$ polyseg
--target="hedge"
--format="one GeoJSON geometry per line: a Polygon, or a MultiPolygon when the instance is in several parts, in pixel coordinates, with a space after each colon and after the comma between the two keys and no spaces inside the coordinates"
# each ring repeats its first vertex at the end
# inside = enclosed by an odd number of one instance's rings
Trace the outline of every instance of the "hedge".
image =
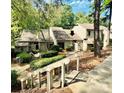
{"type": "Polygon", "coordinates": [[[74,47],[73,46],[69,46],[65,49],[68,51],[73,51],[74,49],[74,47]]]}
{"type": "Polygon", "coordinates": [[[57,61],[65,57],[65,55],[59,55],[49,58],[42,58],[35,60],[30,63],[30,66],[32,70],[37,70],[35,69],[41,68],[52,63],[57,61]]]}
{"type": "Polygon", "coordinates": [[[58,55],[58,51],[56,51],[50,50],[52,51],[42,52],[41,53],[41,57],[44,58],[52,57],[58,55]]]}
{"type": "Polygon", "coordinates": [[[30,62],[32,58],[31,54],[25,53],[27,52],[23,52],[17,55],[17,57],[19,57],[22,61],[24,63],[29,63],[30,62]]]}
{"type": "Polygon", "coordinates": [[[63,50],[60,46],[56,45],[54,45],[49,49],[52,50],[60,52],[63,50]]]}
{"type": "Polygon", "coordinates": [[[16,70],[11,70],[11,89],[14,90],[22,88],[19,86],[21,86],[19,81],[17,79],[19,75],[16,70]]]}
{"type": "Polygon", "coordinates": [[[37,54],[39,51],[40,50],[33,49],[32,52],[33,54],[37,54]]]}

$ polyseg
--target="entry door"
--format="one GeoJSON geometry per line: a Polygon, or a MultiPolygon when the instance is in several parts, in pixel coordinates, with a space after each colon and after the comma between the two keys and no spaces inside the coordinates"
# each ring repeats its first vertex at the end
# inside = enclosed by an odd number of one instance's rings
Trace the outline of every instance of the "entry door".
{"type": "Polygon", "coordinates": [[[38,42],[33,43],[35,44],[35,49],[38,50],[39,48],[38,42]]]}
{"type": "Polygon", "coordinates": [[[62,43],[58,43],[59,46],[64,49],[64,42],[60,42],[62,43]]]}

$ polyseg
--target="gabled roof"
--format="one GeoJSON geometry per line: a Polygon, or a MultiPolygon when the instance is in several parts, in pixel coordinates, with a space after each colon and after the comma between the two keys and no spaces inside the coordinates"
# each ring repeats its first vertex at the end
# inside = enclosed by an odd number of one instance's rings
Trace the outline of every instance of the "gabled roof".
{"type": "Polygon", "coordinates": [[[71,31],[71,30],[62,29],[61,27],[52,27],[52,30],[54,35],[56,39],[57,40],[61,41],[62,39],[62,41],[67,40],[81,40],[81,38],[76,34],[73,36],[70,35],[71,31]]]}
{"type": "Polygon", "coordinates": [[[29,43],[16,43],[16,46],[19,46],[24,47],[29,45],[29,43]]]}
{"type": "Polygon", "coordinates": [[[37,36],[35,32],[35,31],[24,30],[21,35],[21,36],[18,41],[21,42],[45,42],[46,39],[46,41],[52,41],[52,39],[49,34],[49,30],[44,29],[44,30],[41,31],[43,32],[39,32],[37,36]],[[45,41],[44,38],[44,36],[45,37],[45,41]]]}
{"type": "MultiPolygon", "coordinates": [[[[77,24],[80,26],[86,29],[94,29],[94,24],[86,23],[82,24],[77,24]]],[[[104,26],[100,26],[100,30],[106,30],[108,29],[104,26]]]]}

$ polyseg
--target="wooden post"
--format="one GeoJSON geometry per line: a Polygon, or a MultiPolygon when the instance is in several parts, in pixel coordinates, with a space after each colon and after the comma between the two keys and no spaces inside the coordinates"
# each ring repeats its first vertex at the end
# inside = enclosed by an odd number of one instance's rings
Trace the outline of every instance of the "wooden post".
{"type": "Polygon", "coordinates": [[[79,43],[75,42],[75,50],[77,53],[78,49],[78,44],[79,43]]]}
{"type": "Polygon", "coordinates": [[[65,83],[65,64],[63,63],[61,67],[61,79],[62,83],[61,87],[63,88],[65,83]]]}
{"type": "Polygon", "coordinates": [[[31,73],[31,88],[33,88],[33,75],[31,73]]]}
{"type": "Polygon", "coordinates": [[[47,93],[49,93],[51,88],[52,88],[52,80],[51,71],[49,70],[47,70],[47,93]]]}
{"type": "Polygon", "coordinates": [[[25,81],[21,80],[21,90],[24,91],[24,82],[25,81]]]}
{"type": "Polygon", "coordinates": [[[66,68],[67,73],[69,73],[69,63],[68,65],[67,63],[66,68]]]}
{"type": "Polygon", "coordinates": [[[87,44],[87,40],[83,40],[83,51],[87,51],[87,46],[88,48],[87,44]]]}
{"type": "Polygon", "coordinates": [[[76,70],[79,71],[79,61],[80,59],[78,55],[77,60],[77,65],[76,70]]]}
{"type": "Polygon", "coordinates": [[[39,89],[41,86],[41,74],[40,76],[41,73],[39,71],[38,75],[39,85],[39,89]]]}

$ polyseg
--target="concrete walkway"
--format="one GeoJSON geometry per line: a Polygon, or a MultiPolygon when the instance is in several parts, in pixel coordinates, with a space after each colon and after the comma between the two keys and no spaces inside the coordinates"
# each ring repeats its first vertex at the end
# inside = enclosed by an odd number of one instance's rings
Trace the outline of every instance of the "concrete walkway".
{"type": "Polygon", "coordinates": [[[80,82],[74,83],[68,86],[73,92],[74,93],[112,93],[112,58],[110,55],[108,58],[104,60],[104,62],[100,64],[92,70],[89,72],[88,77],[89,77],[86,83],[84,82],[80,82]]]}

